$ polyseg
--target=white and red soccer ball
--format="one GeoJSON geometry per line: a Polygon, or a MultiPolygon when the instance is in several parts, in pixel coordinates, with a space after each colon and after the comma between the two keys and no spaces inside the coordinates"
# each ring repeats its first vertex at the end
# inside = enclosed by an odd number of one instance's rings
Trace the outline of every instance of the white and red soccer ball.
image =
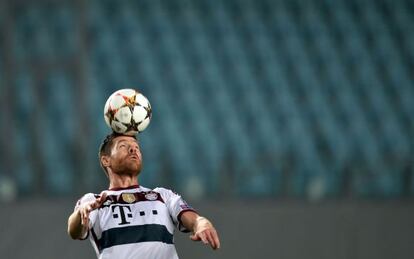
{"type": "Polygon", "coordinates": [[[104,107],[104,116],[106,124],[114,131],[121,134],[133,135],[144,131],[150,123],[152,112],[151,106],[147,98],[142,94],[136,90],[132,89],[122,89],[115,92],[108,98],[104,107]]]}

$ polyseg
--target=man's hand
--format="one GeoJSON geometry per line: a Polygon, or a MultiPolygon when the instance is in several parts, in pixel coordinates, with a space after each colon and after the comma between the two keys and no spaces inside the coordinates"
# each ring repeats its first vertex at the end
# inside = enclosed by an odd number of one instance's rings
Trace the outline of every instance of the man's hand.
{"type": "Polygon", "coordinates": [[[191,240],[196,241],[202,241],[204,244],[209,245],[214,249],[216,249],[220,248],[220,243],[219,238],[217,232],[209,220],[203,217],[198,216],[196,219],[194,226],[194,231],[192,235],[190,236],[191,240]]]}
{"type": "Polygon", "coordinates": [[[83,239],[85,236],[89,228],[89,216],[90,212],[100,207],[106,199],[107,195],[105,192],[102,192],[98,198],[94,200],[81,204],[70,216],[68,220],[68,234],[74,239],[83,239]]]}
{"type": "Polygon", "coordinates": [[[102,192],[99,197],[95,200],[93,201],[87,202],[79,206],[78,211],[80,215],[81,223],[82,226],[88,228],[89,228],[89,216],[90,212],[100,207],[106,199],[107,195],[106,192],[102,192]]]}

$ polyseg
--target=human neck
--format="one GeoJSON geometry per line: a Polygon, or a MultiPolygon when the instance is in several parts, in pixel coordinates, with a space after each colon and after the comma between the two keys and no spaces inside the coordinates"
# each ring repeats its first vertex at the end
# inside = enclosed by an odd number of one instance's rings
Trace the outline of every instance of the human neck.
{"type": "Polygon", "coordinates": [[[138,181],[137,176],[127,175],[112,175],[110,178],[110,180],[109,189],[120,188],[125,188],[136,185],[139,185],[138,181]]]}

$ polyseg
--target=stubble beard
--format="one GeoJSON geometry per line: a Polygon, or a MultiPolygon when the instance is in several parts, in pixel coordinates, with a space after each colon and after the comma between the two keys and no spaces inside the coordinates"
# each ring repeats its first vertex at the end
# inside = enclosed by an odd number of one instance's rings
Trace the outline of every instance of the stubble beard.
{"type": "Polygon", "coordinates": [[[142,166],[142,162],[134,161],[128,161],[126,162],[125,162],[116,170],[115,171],[116,174],[121,175],[138,176],[141,170],[142,166]]]}

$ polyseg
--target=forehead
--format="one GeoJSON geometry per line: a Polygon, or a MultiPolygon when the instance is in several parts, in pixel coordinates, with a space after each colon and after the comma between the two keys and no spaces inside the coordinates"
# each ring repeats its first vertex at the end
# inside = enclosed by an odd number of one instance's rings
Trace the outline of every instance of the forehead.
{"type": "Polygon", "coordinates": [[[125,142],[128,143],[138,143],[138,142],[134,137],[126,136],[119,136],[114,139],[114,144],[117,144],[125,142]]]}

